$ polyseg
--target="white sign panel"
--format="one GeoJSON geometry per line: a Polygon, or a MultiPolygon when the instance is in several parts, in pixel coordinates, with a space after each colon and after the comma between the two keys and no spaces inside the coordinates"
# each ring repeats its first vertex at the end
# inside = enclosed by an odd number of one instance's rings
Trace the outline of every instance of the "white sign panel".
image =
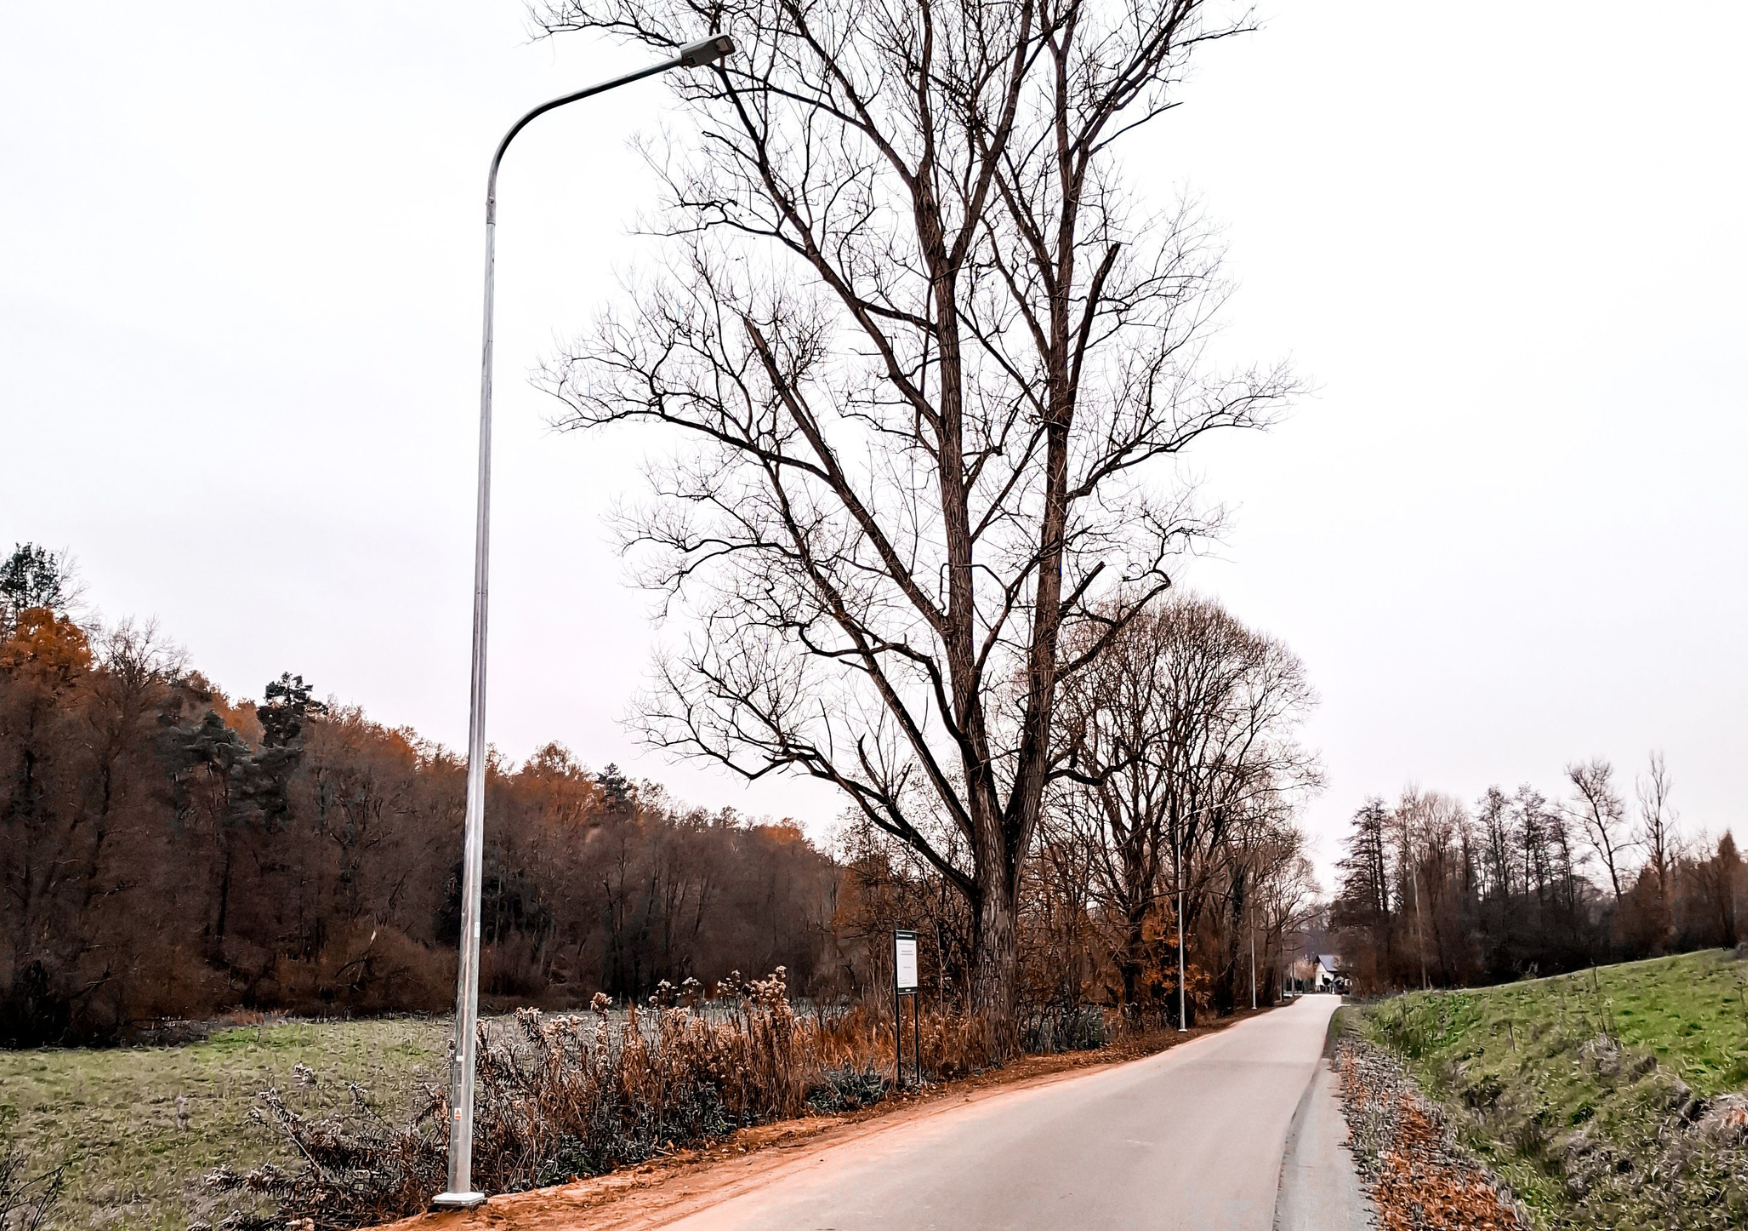
{"type": "Polygon", "coordinates": [[[915,932],[895,932],[895,987],[898,992],[914,992],[918,985],[917,939],[915,932]]]}

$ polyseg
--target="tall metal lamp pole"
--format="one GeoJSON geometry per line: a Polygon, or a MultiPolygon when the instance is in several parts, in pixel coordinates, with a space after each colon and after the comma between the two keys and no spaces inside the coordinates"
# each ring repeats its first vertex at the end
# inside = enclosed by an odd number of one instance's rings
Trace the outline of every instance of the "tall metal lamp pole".
{"type": "Polygon", "coordinates": [[[1252,1006],[1254,1011],[1258,1006],[1256,944],[1256,910],[1253,884],[1251,888],[1250,903],[1250,942],[1252,1006]]]}
{"type": "Polygon", "coordinates": [[[1173,825],[1173,845],[1174,879],[1177,883],[1177,919],[1178,943],[1177,947],[1179,1002],[1179,1033],[1187,1032],[1185,979],[1184,890],[1181,869],[1181,836],[1177,827],[1173,825]]]}
{"type": "Polygon", "coordinates": [[[450,1116],[447,1189],[432,1200],[437,1208],[466,1208],[482,1204],[486,1197],[473,1189],[471,1170],[476,1052],[486,742],[485,738],[493,358],[494,274],[496,190],[499,167],[510,143],[527,124],[547,111],[675,68],[704,66],[731,54],[736,48],[728,35],[717,34],[682,48],[674,58],[544,103],[523,115],[504,135],[491,160],[487,188],[483,332],[472,634],[472,648],[461,926],[450,1116]]]}

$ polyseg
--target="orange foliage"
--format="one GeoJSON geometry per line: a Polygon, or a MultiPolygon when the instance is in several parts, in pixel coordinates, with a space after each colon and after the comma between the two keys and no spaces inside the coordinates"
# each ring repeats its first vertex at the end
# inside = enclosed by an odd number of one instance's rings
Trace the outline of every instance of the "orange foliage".
{"type": "Polygon", "coordinates": [[[88,636],[70,618],[58,616],[49,608],[28,608],[18,615],[13,633],[0,647],[0,670],[14,671],[28,670],[62,683],[91,670],[92,658],[88,636]]]}

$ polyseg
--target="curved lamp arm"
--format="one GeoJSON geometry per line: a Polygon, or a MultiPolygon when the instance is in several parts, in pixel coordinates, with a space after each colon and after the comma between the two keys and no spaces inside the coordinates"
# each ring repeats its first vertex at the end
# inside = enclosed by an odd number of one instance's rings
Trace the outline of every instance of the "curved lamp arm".
{"type": "Polygon", "coordinates": [[[534,119],[551,110],[672,69],[699,67],[731,55],[736,49],[731,36],[719,33],[686,46],[673,58],[549,101],[530,110],[512,125],[498,145],[492,159],[488,179],[487,202],[487,225],[495,224],[495,201],[497,176],[502,159],[512,140],[534,119]]]}

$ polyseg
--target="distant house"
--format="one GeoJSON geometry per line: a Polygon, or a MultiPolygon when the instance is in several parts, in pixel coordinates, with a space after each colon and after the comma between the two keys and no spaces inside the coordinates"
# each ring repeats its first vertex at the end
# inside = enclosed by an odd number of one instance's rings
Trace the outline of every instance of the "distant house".
{"type": "Polygon", "coordinates": [[[1347,982],[1343,974],[1343,965],[1339,956],[1331,954],[1318,954],[1313,965],[1312,984],[1316,991],[1338,991],[1343,989],[1347,982]]]}

